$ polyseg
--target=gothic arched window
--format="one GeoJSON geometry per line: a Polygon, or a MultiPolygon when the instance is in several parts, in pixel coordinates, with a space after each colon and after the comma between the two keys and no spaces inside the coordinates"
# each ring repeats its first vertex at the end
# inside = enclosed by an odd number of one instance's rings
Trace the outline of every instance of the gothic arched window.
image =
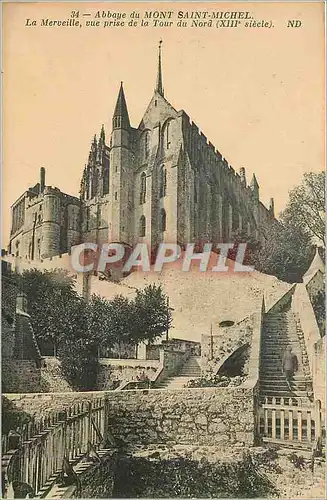
{"type": "Polygon", "coordinates": [[[150,147],[150,133],[149,131],[145,131],[143,134],[142,139],[142,157],[143,161],[146,161],[149,155],[150,147]]]}
{"type": "Polygon", "coordinates": [[[17,258],[19,255],[20,247],[20,243],[18,240],[16,243],[16,254],[15,254],[17,258]]]}
{"type": "Polygon", "coordinates": [[[165,139],[166,137],[166,148],[169,149],[171,143],[170,140],[170,122],[168,122],[166,126],[165,139]]]}
{"type": "Polygon", "coordinates": [[[194,203],[197,203],[198,201],[198,195],[196,183],[194,181],[194,203]]]}
{"type": "Polygon", "coordinates": [[[160,231],[162,232],[166,231],[166,213],[164,209],[161,209],[160,214],[160,231]]]}
{"type": "Polygon", "coordinates": [[[167,178],[167,174],[166,170],[163,165],[160,169],[159,176],[159,194],[160,198],[166,196],[167,178]]]}
{"type": "Polygon", "coordinates": [[[139,236],[141,237],[145,237],[146,231],[146,220],[144,215],[143,214],[140,218],[139,225],[139,236]]]}
{"type": "Polygon", "coordinates": [[[41,241],[39,238],[37,241],[37,258],[40,259],[41,255],[41,241]]]}
{"type": "Polygon", "coordinates": [[[103,195],[105,195],[109,193],[109,169],[110,168],[106,167],[103,172],[103,195]]]}
{"type": "Polygon", "coordinates": [[[140,192],[140,204],[141,204],[145,203],[146,195],[146,174],[143,172],[141,175],[140,192]]]}

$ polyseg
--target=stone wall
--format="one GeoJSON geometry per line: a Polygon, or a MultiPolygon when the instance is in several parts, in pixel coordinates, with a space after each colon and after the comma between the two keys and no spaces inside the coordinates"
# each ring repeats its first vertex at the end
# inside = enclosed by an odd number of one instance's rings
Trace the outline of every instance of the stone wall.
{"type": "Polygon", "coordinates": [[[119,394],[108,393],[108,418],[109,428],[115,437],[134,445],[141,444],[145,445],[153,443],[215,445],[223,448],[233,445],[241,446],[253,444],[255,427],[253,400],[253,390],[237,388],[204,388],[198,389],[136,391],[124,391],[119,394]]]}
{"type": "Polygon", "coordinates": [[[236,349],[243,345],[251,342],[253,331],[253,315],[234,325],[229,327],[219,328],[216,332],[211,335],[202,335],[201,348],[201,352],[202,370],[204,374],[216,374],[220,367],[222,361],[226,360],[236,349]]]}
{"type": "Polygon", "coordinates": [[[321,401],[322,408],[325,408],[326,402],[326,387],[325,383],[326,371],[326,337],[322,337],[315,345],[313,361],[313,370],[312,375],[315,398],[321,401]]]}
{"type": "MultiPolygon", "coordinates": [[[[308,357],[311,374],[313,374],[313,362],[315,354],[315,345],[321,338],[318,325],[307,289],[305,283],[298,283],[296,286],[292,302],[292,310],[298,318],[304,335],[304,339],[308,357]]],[[[315,387],[313,384],[313,389],[315,393],[315,387]]]]}
{"type": "Polygon", "coordinates": [[[179,369],[187,359],[189,356],[188,352],[179,351],[179,350],[175,351],[173,347],[166,347],[163,345],[160,349],[160,365],[162,368],[160,376],[160,381],[170,376],[177,374],[179,369]]]}
{"type": "Polygon", "coordinates": [[[48,356],[43,358],[42,366],[41,371],[41,375],[40,392],[71,392],[73,389],[65,379],[63,375],[61,370],[61,366],[60,362],[58,358],[52,356],[48,356]]]}
{"type": "Polygon", "coordinates": [[[172,339],[162,341],[162,345],[172,348],[175,351],[185,352],[189,352],[190,355],[195,356],[200,356],[201,354],[201,343],[199,342],[192,341],[181,339],[176,338],[172,338],[172,339]]]}
{"type": "Polygon", "coordinates": [[[323,274],[319,269],[310,280],[306,284],[306,288],[310,298],[311,302],[312,302],[317,295],[318,295],[318,293],[324,289],[324,276],[323,274]]]}
{"type": "Polygon", "coordinates": [[[107,399],[106,411],[109,431],[117,438],[131,445],[165,444],[170,445],[183,444],[216,446],[222,449],[232,446],[239,447],[253,444],[255,437],[255,426],[254,403],[255,392],[254,388],[225,387],[219,388],[185,389],[175,390],[147,390],[96,392],[91,393],[16,395],[6,395],[17,409],[38,417],[54,410],[62,410],[76,403],[89,400],[103,396],[107,399]]]}
{"type": "Polygon", "coordinates": [[[81,495],[77,497],[73,494],[73,498],[111,498],[114,484],[114,478],[116,470],[116,456],[112,456],[102,457],[102,463],[91,466],[79,475],[81,486],[81,495]]]}
{"type": "Polygon", "coordinates": [[[120,359],[108,359],[104,358],[99,360],[97,380],[97,390],[108,390],[116,388],[120,383],[130,381],[136,381],[144,374],[151,380],[152,380],[159,366],[159,360],[120,359]]]}
{"type": "Polygon", "coordinates": [[[31,360],[27,360],[3,358],[2,363],[2,392],[21,393],[26,393],[39,392],[41,381],[41,368],[37,366],[35,361],[31,360]]]}

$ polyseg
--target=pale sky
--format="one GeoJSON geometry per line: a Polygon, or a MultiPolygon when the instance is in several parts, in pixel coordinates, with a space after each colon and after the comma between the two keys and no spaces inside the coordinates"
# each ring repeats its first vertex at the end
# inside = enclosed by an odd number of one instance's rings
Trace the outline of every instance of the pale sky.
{"type": "Polygon", "coordinates": [[[260,198],[266,206],[273,196],[277,213],[284,208],[289,190],[300,182],[304,171],[321,171],[324,167],[324,33],[323,2],[317,3],[266,3],[148,4],[109,3],[103,4],[5,4],[3,15],[3,82],[4,86],[3,131],[3,170],[2,174],[3,204],[3,246],[7,244],[10,223],[9,207],[28,187],[38,182],[40,166],[46,167],[46,184],[58,187],[65,192],[77,195],[83,167],[87,160],[91,139],[104,123],[108,140],[111,129],[111,118],[122,79],[132,125],[137,127],[151,98],[155,84],[158,40],[163,39],[163,80],[166,97],[176,109],[183,109],[236,170],[245,165],[248,181],[255,171],[260,187],[260,198]],[[142,15],[145,10],[249,10],[256,20],[272,20],[274,28],[143,28],[67,28],[25,27],[26,19],[69,19],[72,8],[93,14],[99,9],[130,12],[137,9],[142,15]],[[287,28],[288,19],[301,19],[302,28],[287,28]]]}

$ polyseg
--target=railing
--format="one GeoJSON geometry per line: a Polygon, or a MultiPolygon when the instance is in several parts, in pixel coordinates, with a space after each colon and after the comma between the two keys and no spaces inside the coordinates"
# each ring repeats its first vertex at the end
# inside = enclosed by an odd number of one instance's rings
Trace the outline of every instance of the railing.
{"type": "Polygon", "coordinates": [[[41,496],[50,488],[62,469],[64,456],[73,464],[88,453],[91,444],[94,449],[99,449],[104,440],[105,422],[105,402],[103,398],[98,398],[91,401],[76,404],[65,411],[53,412],[38,421],[33,419],[2,438],[2,469],[6,474],[6,483],[16,480],[28,483],[33,489],[36,495],[41,496]]]}
{"type": "Polygon", "coordinates": [[[311,448],[314,442],[321,439],[322,433],[322,419],[321,404],[318,400],[314,404],[302,406],[296,398],[286,398],[266,397],[264,401],[259,407],[258,430],[263,442],[284,443],[292,445],[300,444],[311,448]]]}

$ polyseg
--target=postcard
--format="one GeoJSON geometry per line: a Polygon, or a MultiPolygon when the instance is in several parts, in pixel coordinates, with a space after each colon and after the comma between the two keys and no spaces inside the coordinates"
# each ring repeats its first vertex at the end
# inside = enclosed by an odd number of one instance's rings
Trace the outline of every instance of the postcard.
{"type": "Polygon", "coordinates": [[[210,1],[140,2],[4,2],[2,6],[3,37],[2,290],[2,498],[324,498],[325,484],[325,73],[324,2],[214,2],[210,1]]]}

